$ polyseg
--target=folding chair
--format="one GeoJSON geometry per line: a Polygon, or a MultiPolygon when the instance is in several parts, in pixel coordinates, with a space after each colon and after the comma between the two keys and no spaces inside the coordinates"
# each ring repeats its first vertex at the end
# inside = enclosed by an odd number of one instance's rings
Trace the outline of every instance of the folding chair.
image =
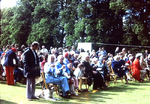
{"type": "Polygon", "coordinates": [[[42,91],[45,87],[45,89],[48,89],[48,84],[49,86],[53,85],[57,95],[58,95],[59,90],[59,86],[55,84],[51,83],[46,83],[45,76],[44,72],[42,72],[43,82],[42,87],[42,91]]]}

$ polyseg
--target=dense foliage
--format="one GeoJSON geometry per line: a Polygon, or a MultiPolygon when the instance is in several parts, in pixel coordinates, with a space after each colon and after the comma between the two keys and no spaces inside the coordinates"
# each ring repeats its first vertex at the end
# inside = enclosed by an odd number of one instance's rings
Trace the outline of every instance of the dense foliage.
{"type": "Polygon", "coordinates": [[[1,11],[1,37],[0,35],[1,46],[14,43],[18,43],[20,45],[25,44],[29,44],[36,40],[48,47],[53,46],[75,45],[79,42],[88,42],[101,43],[99,42],[108,43],[113,43],[118,44],[118,43],[131,45],[149,45],[150,43],[149,38],[150,40],[150,0],[19,0],[16,7],[10,8],[6,8],[1,11]]]}

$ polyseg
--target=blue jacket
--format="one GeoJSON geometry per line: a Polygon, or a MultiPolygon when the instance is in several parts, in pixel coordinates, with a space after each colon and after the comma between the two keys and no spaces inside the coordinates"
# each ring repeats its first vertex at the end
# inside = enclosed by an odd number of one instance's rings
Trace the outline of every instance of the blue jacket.
{"type": "Polygon", "coordinates": [[[10,50],[6,53],[5,58],[4,66],[11,66],[15,67],[14,62],[13,64],[13,59],[15,59],[17,65],[17,58],[15,52],[11,50],[10,50]]]}

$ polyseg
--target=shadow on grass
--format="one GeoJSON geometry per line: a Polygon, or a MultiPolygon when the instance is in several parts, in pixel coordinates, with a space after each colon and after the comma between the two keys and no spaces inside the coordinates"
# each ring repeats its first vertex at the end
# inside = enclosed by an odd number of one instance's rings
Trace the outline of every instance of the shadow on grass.
{"type": "MultiPolygon", "coordinates": [[[[91,90],[88,92],[79,93],[79,96],[72,96],[72,98],[70,99],[64,99],[64,98],[60,101],[54,101],[56,102],[48,101],[52,104],[67,104],[68,102],[71,103],[75,104],[86,103],[95,103],[93,102],[99,103],[103,103],[107,101],[106,99],[113,100],[113,96],[111,97],[107,95],[116,95],[118,94],[113,92],[128,92],[126,93],[130,92],[131,94],[131,92],[136,90],[139,88],[136,88],[131,85],[133,87],[129,87],[131,86],[129,85],[122,84],[124,85],[112,86],[111,86],[107,88],[102,90],[98,90],[93,93],[93,90],[91,90]]],[[[42,102],[42,103],[44,102],[46,103],[43,98],[43,102],[42,100],[37,102],[42,102]]],[[[142,83],[137,83],[136,86],[140,85],[142,83]]]]}
{"type": "MultiPolygon", "coordinates": [[[[26,88],[26,85],[22,83],[17,82],[15,85],[8,85],[9,86],[17,87],[21,87],[26,88]]],[[[0,85],[1,84],[7,85],[7,82],[8,81],[0,81],[0,85]]]]}
{"type": "Polygon", "coordinates": [[[13,102],[0,99],[0,104],[18,104],[13,102]]]}

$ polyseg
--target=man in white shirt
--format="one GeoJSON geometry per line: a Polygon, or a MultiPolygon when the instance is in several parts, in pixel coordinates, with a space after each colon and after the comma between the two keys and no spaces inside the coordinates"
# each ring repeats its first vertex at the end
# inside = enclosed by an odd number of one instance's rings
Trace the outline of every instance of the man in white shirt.
{"type": "Polygon", "coordinates": [[[47,54],[48,54],[48,50],[46,49],[44,45],[43,44],[41,51],[44,55],[47,54]]]}

